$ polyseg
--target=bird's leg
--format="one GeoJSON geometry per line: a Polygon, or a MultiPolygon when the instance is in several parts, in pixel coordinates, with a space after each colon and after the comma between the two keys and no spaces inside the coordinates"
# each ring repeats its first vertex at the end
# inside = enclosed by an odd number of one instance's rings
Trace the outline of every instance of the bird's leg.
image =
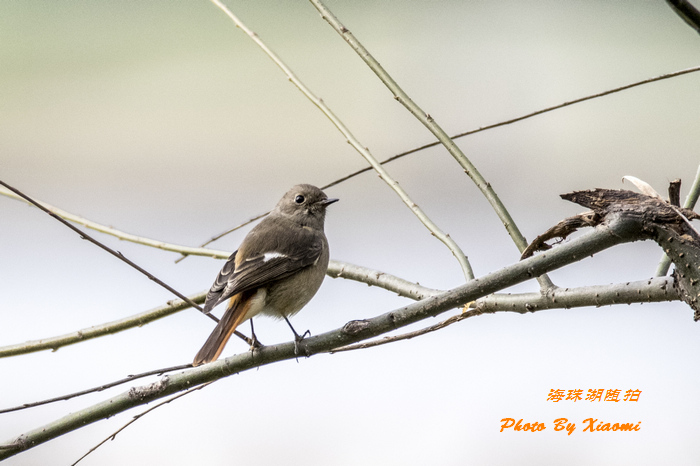
{"type": "Polygon", "coordinates": [[[264,346],[258,339],[254,331],[253,321],[252,317],[250,320],[251,332],[251,338],[249,339],[250,349],[251,351],[255,351],[255,350],[263,347],[264,346]]]}
{"type": "MultiPolygon", "coordinates": [[[[246,336],[240,332],[236,330],[235,329],[234,334],[235,335],[244,341],[249,345],[252,346],[255,344],[254,340],[246,336]]],[[[258,341],[257,344],[258,348],[260,346],[264,346],[263,344],[258,341]]]]}
{"type": "MultiPolygon", "coordinates": [[[[293,327],[292,325],[286,316],[282,316],[294,334],[295,336],[295,355],[299,355],[299,344],[306,336],[310,336],[311,335],[309,330],[306,330],[303,335],[300,336],[293,327]]],[[[308,354],[305,350],[306,356],[308,356],[308,354]]]]}

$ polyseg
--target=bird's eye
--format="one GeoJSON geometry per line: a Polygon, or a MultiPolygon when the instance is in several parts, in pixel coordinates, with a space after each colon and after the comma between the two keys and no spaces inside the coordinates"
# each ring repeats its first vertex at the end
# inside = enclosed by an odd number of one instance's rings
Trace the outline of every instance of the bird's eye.
{"type": "Polygon", "coordinates": [[[305,197],[302,195],[297,195],[294,200],[297,204],[301,204],[305,201],[305,197]]]}

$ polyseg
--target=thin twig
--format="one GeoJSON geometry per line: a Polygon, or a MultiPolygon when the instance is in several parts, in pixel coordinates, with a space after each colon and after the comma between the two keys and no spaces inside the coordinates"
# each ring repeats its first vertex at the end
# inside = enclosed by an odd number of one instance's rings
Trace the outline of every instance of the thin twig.
{"type": "Polygon", "coordinates": [[[128,376],[124,378],[96,387],[65,395],[36,402],[26,403],[22,405],[4,409],[0,409],[0,414],[12,412],[35,407],[60,401],[64,401],[91,393],[102,391],[141,378],[153,375],[161,375],[166,373],[184,369],[191,368],[192,364],[174,366],[167,368],[157,369],[142,373],[128,376]]]}
{"type": "MultiPolygon", "coordinates": [[[[16,356],[46,350],[56,351],[60,348],[74,344],[80,343],[106,335],[110,335],[136,327],[140,327],[147,324],[189,308],[189,304],[179,300],[173,300],[164,305],[134,315],[60,335],[32,340],[0,347],[0,358],[16,356]]],[[[207,292],[201,292],[189,298],[193,301],[203,303],[207,292]]]]}
{"type": "Polygon", "coordinates": [[[338,267],[328,268],[327,275],[332,278],[341,278],[355,280],[366,284],[370,286],[377,286],[405,297],[415,300],[419,300],[436,295],[444,291],[426,287],[387,273],[348,263],[338,263],[338,267]]]}
{"type": "Polygon", "coordinates": [[[340,352],[350,351],[369,348],[395,342],[397,341],[406,340],[439,330],[460,321],[472,316],[468,312],[464,312],[458,315],[452,316],[436,324],[414,331],[392,336],[387,336],[377,340],[373,340],[345,346],[339,347],[328,352],[332,354],[340,352]]]}
{"type": "MultiPolygon", "coordinates": [[[[200,245],[200,248],[203,248],[207,246],[211,243],[233,232],[254,222],[267,216],[271,211],[267,211],[248,220],[240,224],[221,233],[216,235],[200,245]]],[[[181,256],[174,262],[177,263],[188,257],[189,253],[183,252],[181,256]]],[[[326,189],[324,187],[320,189],[326,189]]]]}
{"type": "MultiPolygon", "coordinates": [[[[485,179],[457,145],[434,119],[410,98],[407,94],[364,46],[340,21],[321,0],[310,0],[321,16],[346,42],[359,56],[386,86],[397,100],[429,130],[440,142],[458,163],[465,172],[469,176],[491,205],[520,252],[524,251],[528,244],[512,217],[489,182],[485,179]]],[[[537,279],[544,290],[553,286],[548,277],[542,277],[537,279]]]]}
{"type": "Polygon", "coordinates": [[[226,259],[230,256],[230,252],[221,251],[217,251],[210,249],[194,248],[186,246],[178,245],[131,234],[84,218],[42,201],[34,199],[34,202],[30,202],[25,198],[11,191],[6,191],[0,188],[0,195],[27,202],[33,205],[38,205],[42,206],[44,211],[47,211],[69,221],[79,224],[96,231],[117,237],[122,240],[152,247],[171,252],[178,252],[189,255],[214,257],[219,258],[226,259]]]}
{"type": "MultiPolygon", "coordinates": [[[[700,196],[700,166],[699,166],[695,176],[695,178],[684,203],[682,207],[693,210],[700,196]]],[[[663,252],[655,274],[658,277],[665,276],[668,272],[671,262],[670,258],[663,252]]]]}
{"type": "MultiPolygon", "coordinates": [[[[196,303],[187,297],[165,283],[135,263],[127,258],[120,252],[114,250],[95,239],[70,223],[57,213],[52,211],[40,203],[15,188],[0,180],[0,184],[14,193],[29,203],[33,205],[57,220],[61,223],[80,235],[81,239],[87,240],[115,257],[129,265],[162,287],[166,289],[203,314],[215,322],[220,321],[217,317],[209,313],[203,313],[203,309],[196,303]]],[[[238,331],[234,331],[234,334],[251,345],[253,341],[238,331]]]]}
{"type": "Polygon", "coordinates": [[[365,159],[394,192],[399,196],[404,203],[430,232],[434,236],[446,245],[458,261],[467,280],[472,279],[474,275],[466,255],[452,238],[438,227],[408,195],[404,189],[392,178],[384,168],[370,152],[350,131],[345,125],[323,101],[315,95],[269,47],[219,0],[210,0],[220,9],[268,55],[294,85],[328,118],[343,135],[351,146],[362,155],[365,159]]]}
{"type": "MultiPolygon", "coordinates": [[[[450,137],[452,140],[514,123],[582,102],[605,96],[642,85],[659,81],[695,72],[700,71],[700,66],[698,66],[658,76],[622,86],[542,109],[517,117],[456,134],[450,137]]],[[[430,148],[440,145],[440,141],[435,141],[397,154],[379,162],[383,165],[399,159],[405,156],[430,148]]],[[[253,222],[266,216],[270,212],[265,212],[219,234],[215,236],[206,242],[199,246],[204,247],[216,240],[253,222]]],[[[345,176],[335,180],[321,187],[322,190],[339,184],[373,169],[369,166],[351,173],[345,176]]],[[[185,258],[187,254],[183,252],[183,256],[175,261],[178,262],[185,258]]]]}
{"type": "Polygon", "coordinates": [[[132,420],[128,422],[116,431],[92,448],[70,466],[74,466],[109,440],[114,440],[117,435],[139,419],[157,408],[169,403],[186,395],[195,391],[200,390],[214,383],[216,381],[212,381],[192,388],[174,396],[162,402],[157,404],[145,411],[134,416],[132,420]]]}
{"type": "MultiPolygon", "coordinates": [[[[191,306],[201,311],[203,310],[200,306],[141,267],[127,258],[120,252],[114,250],[90,236],[61,217],[30,197],[4,182],[0,180],[0,184],[28,202],[35,206],[75,232],[83,239],[92,243],[137,270],[148,278],[186,302],[191,306]]],[[[214,316],[207,314],[211,318],[218,322],[218,319],[214,316]]]]}
{"type": "Polygon", "coordinates": [[[693,6],[688,0],[667,0],[667,2],[676,13],[678,15],[693,29],[700,34],[700,11],[693,6]]]}
{"type": "MultiPolygon", "coordinates": [[[[700,71],[700,66],[698,66],[669,73],[635,82],[605,91],[562,103],[507,120],[454,135],[453,138],[459,138],[487,130],[511,124],[556,110],[586,101],[605,96],[642,85],[659,81],[691,73],[700,71]]],[[[415,149],[420,150],[437,145],[438,141],[422,147],[415,149]]]]}

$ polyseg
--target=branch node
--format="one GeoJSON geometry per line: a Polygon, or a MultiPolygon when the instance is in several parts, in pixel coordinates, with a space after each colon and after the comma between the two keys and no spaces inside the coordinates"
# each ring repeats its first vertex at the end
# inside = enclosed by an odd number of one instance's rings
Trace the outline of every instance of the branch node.
{"type": "Polygon", "coordinates": [[[137,387],[133,387],[130,389],[128,394],[129,398],[139,400],[143,400],[148,398],[155,397],[161,393],[167,388],[168,384],[168,377],[166,376],[151,384],[144,386],[137,387]]]}
{"type": "Polygon", "coordinates": [[[353,336],[357,335],[365,330],[370,326],[370,322],[366,320],[354,320],[348,322],[344,325],[342,329],[343,333],[348,335],[353,336]]]}

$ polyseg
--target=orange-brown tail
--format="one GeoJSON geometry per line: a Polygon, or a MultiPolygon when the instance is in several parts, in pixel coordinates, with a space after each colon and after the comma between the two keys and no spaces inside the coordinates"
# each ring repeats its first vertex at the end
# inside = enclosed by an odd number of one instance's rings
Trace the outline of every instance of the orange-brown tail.
{"type": "Polygon", "coordinates": [[[228,308],[214,330],[208,338],[203,346],[196,355],[193,362],[193,366],[197,366],[214,361],[218,358],[234,331],[243,320],[250,306],[250,295],[247,293],[240,293],[231,298],[228,308]]]}

